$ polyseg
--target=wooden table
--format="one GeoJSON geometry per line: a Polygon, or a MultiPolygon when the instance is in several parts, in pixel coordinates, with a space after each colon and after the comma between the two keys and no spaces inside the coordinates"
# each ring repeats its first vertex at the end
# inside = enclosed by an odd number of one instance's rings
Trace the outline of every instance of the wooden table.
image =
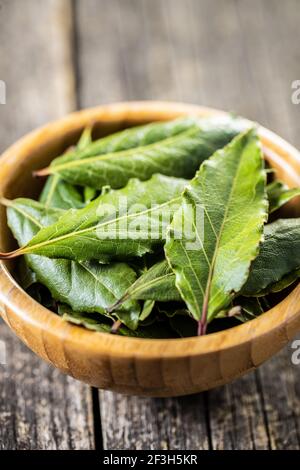
{"type": "MultiPolygon", "coordinates": [[[[159,99],[197,103],[235,111],[265,125],[300,147],[300,105],[291,104],[292,82],[300,77],[300,4],[299,0],[131,0],[0,0],[0,78],[7,84],[7,105],[0,105],[0,149],[4,149],[29,130],[78,108],[123,100],[159,99]]],[[[1,322],[0,339],[6,343],[8,364],[0,366],[0,449],[256,449],[300,449],[300,368],[291,364],[291,347],[287,348],[258,370],[227,386],[191,397],[171,399],[158,399],[127,397],[108,392],[95,390],[61,374],[37,358],[1,322]]]]}

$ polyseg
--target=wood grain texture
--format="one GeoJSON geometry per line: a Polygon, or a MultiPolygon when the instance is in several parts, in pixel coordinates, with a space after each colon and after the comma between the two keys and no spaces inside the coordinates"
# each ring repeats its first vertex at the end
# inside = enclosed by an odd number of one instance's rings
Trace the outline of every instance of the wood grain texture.
{"type": "Polygon", "coordinates": [[[1,51],[0,66],[1,80],[6,81],[7,91],[7,104],[0,106],[1,126],[1,135],[0,150],[2,151],[25,133],[48,121],[61,116],[75,108],[75,101],[73,70],[70,68],[72,55],[69,41],[71,36],[71,30],[70,1],[48,0],[41,2],[37,0],[29,0],[25,8],[21,8],[19,0],[5,0],[1,2],[0,19],[0,35],[1,51]]]}
{"type": "MultiPolygon", "coordinates": [[[[113,100],[128,99],[133,96],[145,99],[172,99],[204,104],[238,112],[273,129],[299,147],[300,107],[291,103],[291,82],[299,77],[299,28],[300,12],[297,0],[272,0],[272,15],[269,0],[256,0],[249,2],[226,0],[171,0],[100,2],[103,16],[94,9],[98,1],[78,1],[81,16],[77,18],[80,37],[79,59],[82,75],[80,94],[82,106],[113,100]],[[117,32],[110,41],[108,34],[100,35],[110,27],[105,20],[116,14],[117,7],[119,16],[127,21],[118,22],[117,32]],[[110,78],[113,86],[100,86],[97,76],[103,77],[106,85],[110,78]],[[97,48],[99,37],[105,42],[105,52],[97,48]],[[91,15],[97,28],[88,28],[87,20],[91,15]],[[103,56],[111,65],[107,69],[103,56]],[[84,76],[85,68],[92,72],[84,76]],[[113,72],[120,70],[117,79],[113,72]],[[121,55],[122,67],[118,68],[121,55]]],[[[289,447],[298,448],[295,423],[300,414],[294,411],[300,385],[298,368],[291,369],[289,347],[261,368],[260,372],[250,374],[234,383],[208,393],[209,437],[214,448],[285,448],[288,436],[289,447]],[[292,402],[283,398],[282,393],[292,397],[292,402]],[[279,387],[273,385],[280,380],[279,387]]],[[[137,445],[159,449],[161,444],[156,432],[157,412],[149,414],[145,423],[145,412],[140,411],[141,399],[125,397],[108,392],[100,392],[104,442],[107,448],[123,448],[137,445]],[[124,410],[120,413],[114,413],[114,409],[124,410]]],[[[194,437],[193,445],[196,449],[202,442],[200,430],[205,428],[205,413],[201,413],[190,423],[194,437]]],[[[186,422],[185,410],[188,405],[184,404],[175,411],[173,406],[167,409],[172,421],[176,415],[182,424],[186,422]]],[[[178,426],[174,433],[182,448],[190,448],[188,439],[178,426]]],[[[203,395],[193,397],[193,409],[201,409],[203,395]]],[[[151,410],[157,400],[143,399],[151,410]]],[[[177,399],[167,399],[168,403],[178,403],[177,399]]]]}
{"type": "MultiPolygon", "coordinates": [[[[7,105],[0,105],[0,150],[3,150],[26,132],[72,110],[75,103],[74,81],[71,66],[71,52],[70,41],[71,29],[70,2],[55,0],[28,0],[25,8],[16,0],[5,0],[1,2],[0,19],[0,79],[5,80],[7,87],[7,105]]],[[[70,378],[62,375],[56,370],[37,359],[8,329],[1,320],[0,327],[0,339],[5,342],[7,353],[7,365],[0,365],[0,449],[88,449],[94,447],[92,403],[90,388],[70,378]]]]}
{"type": "Polygon", "coordinates": [[[93,413],[91,405],[91,392],[89,388],[69,377],[63,375],[57,370],[43,362],[27,350],[2,323],[0,329],[1,340],[5,342],[7,363],[0,366],[0,449],[89,449],[94,447],[93,424],[93,413]]]}
{"type": "Polygon", "coordinates": [[[246,450],[261,449],[270,449],[268,430],[264,417],[264,405],[261,399],[261,391],[258,386],[255,373],[252,373],[233,383],[211,391],[208,400],[210,429],[213,448],[217,450],[232,449],[246,450]]]}
{"type": "Polygon", "coordinates": [[[104,440],[103,444],[105,449],[150,450],[171,450],[194,449],[205,450],[209,448],[209,434],[208,425],[205,419],[206,411],[205,395],[197,396],[162,399],[158,398],[122,397],[110,392],[100,391],[101,401],[101,412],[104,440]]]}

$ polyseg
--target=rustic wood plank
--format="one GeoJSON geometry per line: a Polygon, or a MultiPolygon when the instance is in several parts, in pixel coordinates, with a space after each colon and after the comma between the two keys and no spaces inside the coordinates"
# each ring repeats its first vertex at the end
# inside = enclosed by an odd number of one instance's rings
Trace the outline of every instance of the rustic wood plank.
{"type": "Polygon", "coordinates": [[[268,431],[264,418],[264,414],[263,403],[261,402],[260,391],[257,386],[255,373],[252,373],[228,385],[210,391],[208,404],[209,408],[209,416],[212,444],[213,448],[219,450],[230,449],[234,450],[238,449],[242,450],[265,449],[270,448],[268,431]]]}
{"type": "Polygon", "coordinates": [[[110,1],[87,0],[87,2],[81,1],[77,1],[74,5],[75,9],[74,14],[76,28],[75,32],[77,47],[77,73],[78,103],[82,107],[94,106],[106,102],[121,101],[124,97],[124,79],[123,61],[118,34],[116,34],[116,28],[117,18],[114,0],[110,1]]]}
{"type": "Polygon", "coordinates": [[[1,121],[1,150],[14,141],[24,133],[50,120],[63,115],[75,108],[75,98],[73,72],[71,65],[72,61],[72,54],[69,46],[72,26],[71,22],[70,1],[48,0],[42,3],[37,0],[30,0],[26,8],[20,8],[20,3],[15,0],[10,1],[4,0],[0,12],[1,62],[1,79],[5,81],[7,86],[7,105],[0,105],[1,121]]]}
{"type": "MultiPolygon", "coordinates": [[[[75,105],[75,98],[70,37],[71,37],[71,12],[69,0],[46,0],[42,2],[35,0],[28,1],[24,9],[17,0],[1,1],[0,20],[0,79],[5,80],[7,87],[7,105],[0,105],[0,146],[2,150],[26,132],[73,109],[75,105]]],[[[92,400],[90,388],[70,378],[64,376],[37,358],[11,334],[6,325],[0,323],[0,339],[5,343],[7,351],[7,365],[0,365],[0,449],[87,449],[94,447],[92,400]]]]}
{"type": "Polygon", "coordinates": [[[61,373],[35,356],[23,345],[19,342],[2,322],[0,328],[0,339],[5,342],[7,363],[0,366],[0,449],[90,449],[94,446],[92,405],[90,388],[61,373]]]}
{"type": "Polygon", "coordinates": [[[105,449],[136,449],[141,450],[158,449],[162,450],[189,449],[209,449],[207,424],[205,420],[205,406],[204,395],[185,398],[158,399],[122,396],[110,392],[100,391],[102,425],[105,449]]]}
{"type": "Polygon", "coordinates": [[[265,415],[268,425],[271,448],[279,450],[290,450],[299,449],[300,445],[300,434],[299,430],[300,412],[299,392],[300,387],[299,372],[299,366],[293,367],[291,363],[291,358],[292,350],[288,347],[274,358],[264,365],[256,372],[261,388],[261,395],[264,401],[265,415]]]}

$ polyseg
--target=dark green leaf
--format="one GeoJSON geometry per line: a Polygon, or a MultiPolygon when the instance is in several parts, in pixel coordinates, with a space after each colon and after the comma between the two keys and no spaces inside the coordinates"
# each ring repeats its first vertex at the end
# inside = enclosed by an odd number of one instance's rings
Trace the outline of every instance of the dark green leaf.
{"type": "Polygon", "coordinates": [[[163,122],[156,122],[136,127],[126,129],[89,143],[87,147],[78,150],[78,146],[72,153],[65,154],[55,159],[52,163],[53,166],[60,165],[67,162],[79,159],[84,159],[109,153],[109,154],[127,150],[143,146],[150,145],[154,143],[179,134],[190,128],[196,121],[192,118],[180,118],[173,121],[163,122]]]}
{"type": "MultiPolygon", "coordinates": [[[[110,333],[111,331],[112,324],[107,324],[104,317],[96,313],[92,314],[74,312],[69,308],[64,305],[59,307],[59,312],[62,316],[63,319],[74,324],[83,326],[88,329],[104,333],[110,333]]],[[[138,328],[134,331],[122,325],[116,333],[122,336],[127,336],[139,338],[168,338],[172,337],[172,332],[166,323],[158,323],[138,328]]]]}
{"type": "Polygon", "coordinates": [[[197,334],[197,322],[192,318],[186,315],[176,315],[172,317],[170,317],[169,321],[172,328],[180,337],[189,337],[196,336],[197,334]]]}
{"type": "Polygon", "coordinates": [[[37,279],[36,275],[28,266],[24,258],[21,258],[21,259],[18,265],[18,270],[17,275],[21,285],[26,290],[32,285],[37,283],[37,279]]]}
{"type": "Polygon", "coordinates": [[[298,279],[300,278],[300,268],[291,272],[278,281],[270,285],[265,289],[259,292],[258,295],[260,296],[265,295],[271,293],[277,293],[282,291],[293,284],[298,279]]]}
{"type": "Polygon", "coordinates": [[[261,302],[260,302],[259,298],[254,297],[250,298],[244,297],[238,297],[238,298],[234,300],[236,305],[241,307],[241,311],[237,314],[235,316],[236,319],[243,323],[247,321],[251,320],[260,315],[264,312],[264,309],[261,302]]]}
{"type": "Polygon", "coordinates": [[[47,207],[54,207],[66,210],[72,208],[82,208],[85,204],[83,200],[80,191],[71,184],[63,180],[57,175],[53,175],[48,178],[46,183],[40,196],[40,202],[47,207]]]}
{"type": "Polygon", "coordinates": [[[242,294],[248,296],[256,296],[261,292],[265,292],[265,289],[281,280],[283,277],[300,268],[300,218],[292,219],[280,219],[272,223],[265,226],[264,235],[264,241],[261,245],[259,256],[252,263],[249,277],[242,290],[242,294]]]}
{"type": "Polygon", "coordinates": [[[269,212],[272,213],[294,198],[300,195],[300,188],[296,188],[290,189],[282,182],[277,180],[267,185],[267,191],[269,202],[269,212]]]}
{"type": "Polygon", "coordinates": [[[117,308],[129,299],[165,301],[174,301],[181,300],[181,297],[175,285],[175,276],[173,272],[170,268],[167,262],[164,260],[153,265],[150,269],[145,271],[127,291],[123,297],[114,305],[108,310],[112,311],[117,308]]]}
{"type": "MultiPolygon", "coordinates": [[[[40,196],[39,201],[48,207],[55,207],[63,209],[80,208],[84,206],[88,201],[83,199],[81,194],[76,187],[65,181],[60,178],[58,174],[49,176],[40,196]]],[[[83,151],[87,145],[91,143],[91,128],[87,127],[83,132],[77,146],[77,151],[83,151]]],[[[75,152],[69,149],[64,156],[71,155],[75,152]]],[[[88,196],[91,196],[90,192],[88,196]]]]}

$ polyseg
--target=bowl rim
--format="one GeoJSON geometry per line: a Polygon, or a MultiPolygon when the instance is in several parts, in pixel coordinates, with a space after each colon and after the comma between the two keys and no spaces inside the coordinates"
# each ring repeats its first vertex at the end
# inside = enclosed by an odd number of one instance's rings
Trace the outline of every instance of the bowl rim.
{"type": "MultiPolygon", "coordinates": [[[[15,280],[5,265],[1,260],[0,265],[0,312],[9,325],[9,309],[13,310],[21,322],[38,328],[44,335],[49,334],[61,340],[68,340],[75,348],[79,347],[94,354],[116,356],[137,356],[145,359],[162,358],[180,358],[190,356],[209,355],[224,350],[243,345],[250,345],[254,339],[262,339],[271,332],[280,334],[284,331],[289,339],[295,332],[292,326],[299,317],[298,307],[293,309],[300,301],[300,284],[284,299],[274,307],[255,319],[229,329],[200,337],[157,339],[136,338],[112,335],[93,331],[68,323],[30,297],[15,280]],[[291,334],[287,334],[290,326],[291,334]]],[[[1,157],[0,181],[7,162],[11,163],[26,157],[35,146],[43,140],[47,142],[68,131],[81,129],[91,122],[101,122],[101,119],[112,122],[152,120],[152,116],[157,119],[171,119],[184,114],[194,114],[202,116],[225,115],[230,113],[212,108],[183,103],[159,101],[135,101],[109,104],[77,111],[30,132],[6,150],[1,157]]],[[[258,131],[267,157],[273,162],[283,165],[286,172],[293,178],[295,185],[300,185],[300,178],[286,160],[282,161],[278,154],[300,164],[300,154],[296,148],[268,129],[259,126],[258,131]]]]}

